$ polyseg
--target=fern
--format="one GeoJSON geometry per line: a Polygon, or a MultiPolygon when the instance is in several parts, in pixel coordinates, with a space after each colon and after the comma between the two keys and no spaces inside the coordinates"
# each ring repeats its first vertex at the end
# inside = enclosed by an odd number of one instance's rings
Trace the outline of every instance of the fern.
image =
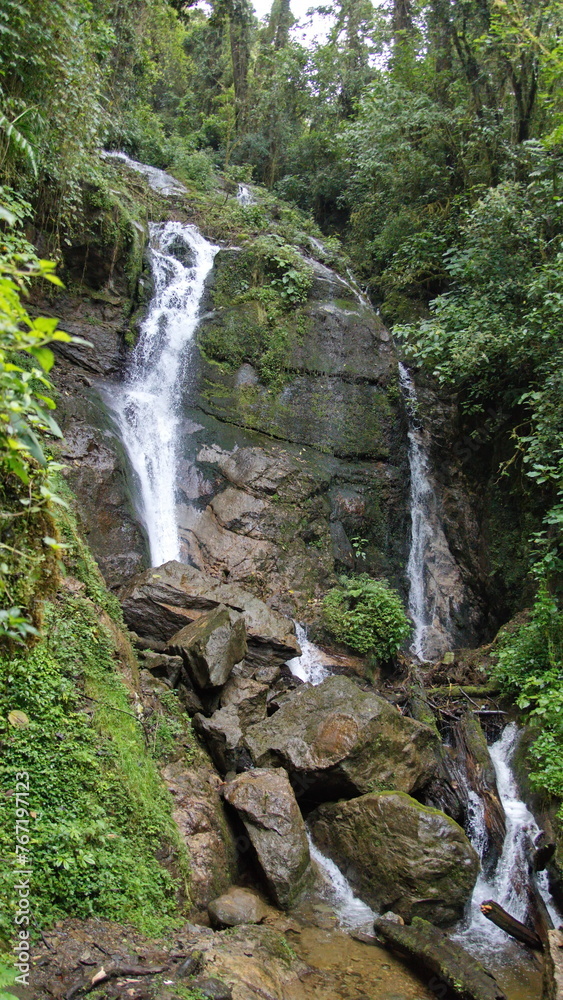
{"type": "Polygon", "coordinates": [[[14,119],[11,122],[0,110],[0,130],[6,135],[8,142],[19,152],[24,155],[31,167],[36,178],[38,173],[34,150],[30,143],[20,131],[16,127],[16,123],[26,114],[32,109],[28,108],[14,119]]]}

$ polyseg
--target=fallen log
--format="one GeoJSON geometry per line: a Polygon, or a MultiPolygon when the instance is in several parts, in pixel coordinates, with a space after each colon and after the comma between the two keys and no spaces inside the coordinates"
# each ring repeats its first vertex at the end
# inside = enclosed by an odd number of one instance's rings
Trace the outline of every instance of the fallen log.
{"type": "Polygon", "coordinates": [[[412,962],[419,975],[422,971],[433,976],[427,986],[435,991],[444,986],[459,1000],[506,1000],[506,996],[494,978],[463,948],[449,939],[441,930],[421,918],[414,918],[410,926],[402,926],[382,917],[374,920],[374,929],[387,946],[412,962]]]}
{"type": "Polygon", "coordinates": [[[539,935],[534,931],[530,929],[523,924],[504,910],[499,904],[492,900],[487,900],[480,904],[481,911],[485,917],[508,934],[517,940],[535,950],[543,950],[543,944],[539,935]]]}
{"type": "Polygon", "coordinates": [[[483,697],[485,698],[500,692],[499,686],[495,683],[480,685],[446,685],[428,688],[425,691],[427,697],[443,697],[460,698],[465,695],[476,698],[483,697]]]}

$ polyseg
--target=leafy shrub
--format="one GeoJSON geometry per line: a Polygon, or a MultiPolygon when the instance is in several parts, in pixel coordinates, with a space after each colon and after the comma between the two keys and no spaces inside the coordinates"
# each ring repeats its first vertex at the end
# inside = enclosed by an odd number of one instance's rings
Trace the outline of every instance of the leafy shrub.
{"type": "Polygon", "coordinates": [[[537,736],[529,752],[536,765],[530,776],[533,784],[539,790],[546,790],[563,800],[563,613],[543,582],[540,587],[528,621],[509,632],[502,638],[494,674],[505,692],[515,699],[518,706],[525,714],[537,736]]]}
{"type": "Polygon", "coordinates": [[[55,359],[49,344],[56,342],[87,343],[58,329],[58,320],[48,317],[31,317],[21,301],[32,278],[42,277],[55,284],[62,284],[54,274],[54,263],[38,259],[23,233],[23,222],[31,207],[6,188],[0,188],[0,217],[5,228],[0,256],[0,502],[2,506],[0,525],[0,602],[4,612],[0,617],[0,637],[21,641],[34,631],[21,608],[22,603],[31,604],[34,585],[43,571],[49,549],[58,546],[48,511],[50,504],[62,501],[53,490],[46,446],[49,438],[63,436],[52,415],[54,409],[53,388],[48,376],[55,359]]]}
{"type": "Polygon", "coordinates": [[[360,653],[371,654],[377,661],[386,662],[393,658],[410,633],[411,626],[398,593],[390,587],[386,581],[372,579],[366,574],[353,577],[341,577],[339,586],[329,590],[323,601],[323,619],[325,627],[337,639],[360,653]]]}

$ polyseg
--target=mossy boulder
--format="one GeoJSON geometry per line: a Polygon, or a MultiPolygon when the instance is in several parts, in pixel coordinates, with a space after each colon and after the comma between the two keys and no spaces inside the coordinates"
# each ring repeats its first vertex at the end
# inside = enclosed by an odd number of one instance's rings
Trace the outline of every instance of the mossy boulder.
{"type": "Polygon", "coordinates": [[[339,866],[361,897],[378,911],[392,910],[408,921],[415,916],[422,916],[440,926],[450,925],[460,918],[473,890],[479,870],[479,859],[461,827],[443,812],[422,805],[407,794],[396,792],[368,793],[352,800],[326,804],[318,808],[309,820],[314,840],[339,866]]]}
{"type": "Polygon", "coordinates": [[[373,692],[364,692],[351,678],[333,675],[316,687],[304,687],[295,691],[270,719],[249,728],[244,741],[257,767],[283,766],[287,769],[298,795],[318,801],[325,801],[341,796],[356,796],[378,788],[395,789],[411,792],[423,788],[437,770],[439,739],[434,729],[399,715],[398,710],[373,692]]]}

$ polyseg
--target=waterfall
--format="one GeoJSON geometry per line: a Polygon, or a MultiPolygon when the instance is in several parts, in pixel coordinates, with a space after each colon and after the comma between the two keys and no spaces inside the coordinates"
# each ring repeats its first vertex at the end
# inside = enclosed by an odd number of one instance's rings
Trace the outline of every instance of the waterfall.
{"type": "Polygon", "coordinates": [[[294,677],[317,686],[331,674],[322,663],[320,651],[307,637],[306,627],[294,621],[298,641],[302,651],[302,656],[291,659],[287,664],[294,677]]]}
{"type": "Polygon", "coordinates": [[[177,221],[150,225],[150,255],[154,294],[123,384],[106,392],[107,403],[113,413],[138,486],[140,514],[148,536],[152,566],[156,566],[180,556],[175,504],[176,464],[183,371],[187,349],[198,322],[198,313],[206,279],[218,248],[207,242],[195,227],[177,221]]]}
{"type": "MultiPolygon", "coordinates": [[[[525,922],[528,906],[526,889],[529,876],[529,867],[526,855],[530,844],[540,831],[535,819],[520,797],[510,763],[521,734],[515,723],[510,723],[504,730],[501,737],[489,749],[496,773],[498,792],[506,814],[506,833],[502,854],[494,873],[487,877],[481,872],[473,892],[469,925],[455,935],[465,947],[479,954],[496,952],[508,942],[508,935],[484,917],[480,910],[480,904],[485,900],[491,898],[521,922],[525,922]]],[[[475,848],[482,858],[483,846],[486,842],[482,804],[475,795],[474,807],[471,811],[468,833],[475,848]]],[[[549,892],[546,873],[542,872],[536,876],[539,889],[553,921],[557,927],[559,919],[549,892]]]]}
{"type": "Polygon", "coordinates": [[[166,196],[172,196],[186,194],[186,187],[169,174],[162,170],[132,159],[123,152],[111,151],[102,151],[100,155],[105,159],[111,158],[120,160],[126,164],[129,168],[145,176],[150,187],[154,190],[166,196]]]}
{"type": "Polygon", "coordinates": [[[249,188],[242,183],[238,185],[237,200],[240,205],[244,207],[254,205],[257,203],[249,188]]]}
{"type": "Polygon", "coordinates": [[[376,915],[369,906],[355,895],[351,886],[343,874],[334,862],[322,854],[312,840],[309,833],[307,833],[311,858],[319,867],[325,886],[325,892],[328,900],[334,909],[342,928],[352,930],[369,925],[369,932],[373,932],[373,921],[376,915]]]}
{"type": "Polygon", "coordinates": [[[440,514],[439,503],[431,478],[428,437],[417,416],[417,399],[415,385],[406,367],[399,362],[399,376],[409,418],[410,511],[411,515],[411,543],[407,566],[409,585],[409,609],[414,625],[414,635],[411,650],[421,661],[440,657],[451,645],[451,606],[455,606],[455,595],[463,594],[464,587],[459,568],[449,549],[440,514]]]}

